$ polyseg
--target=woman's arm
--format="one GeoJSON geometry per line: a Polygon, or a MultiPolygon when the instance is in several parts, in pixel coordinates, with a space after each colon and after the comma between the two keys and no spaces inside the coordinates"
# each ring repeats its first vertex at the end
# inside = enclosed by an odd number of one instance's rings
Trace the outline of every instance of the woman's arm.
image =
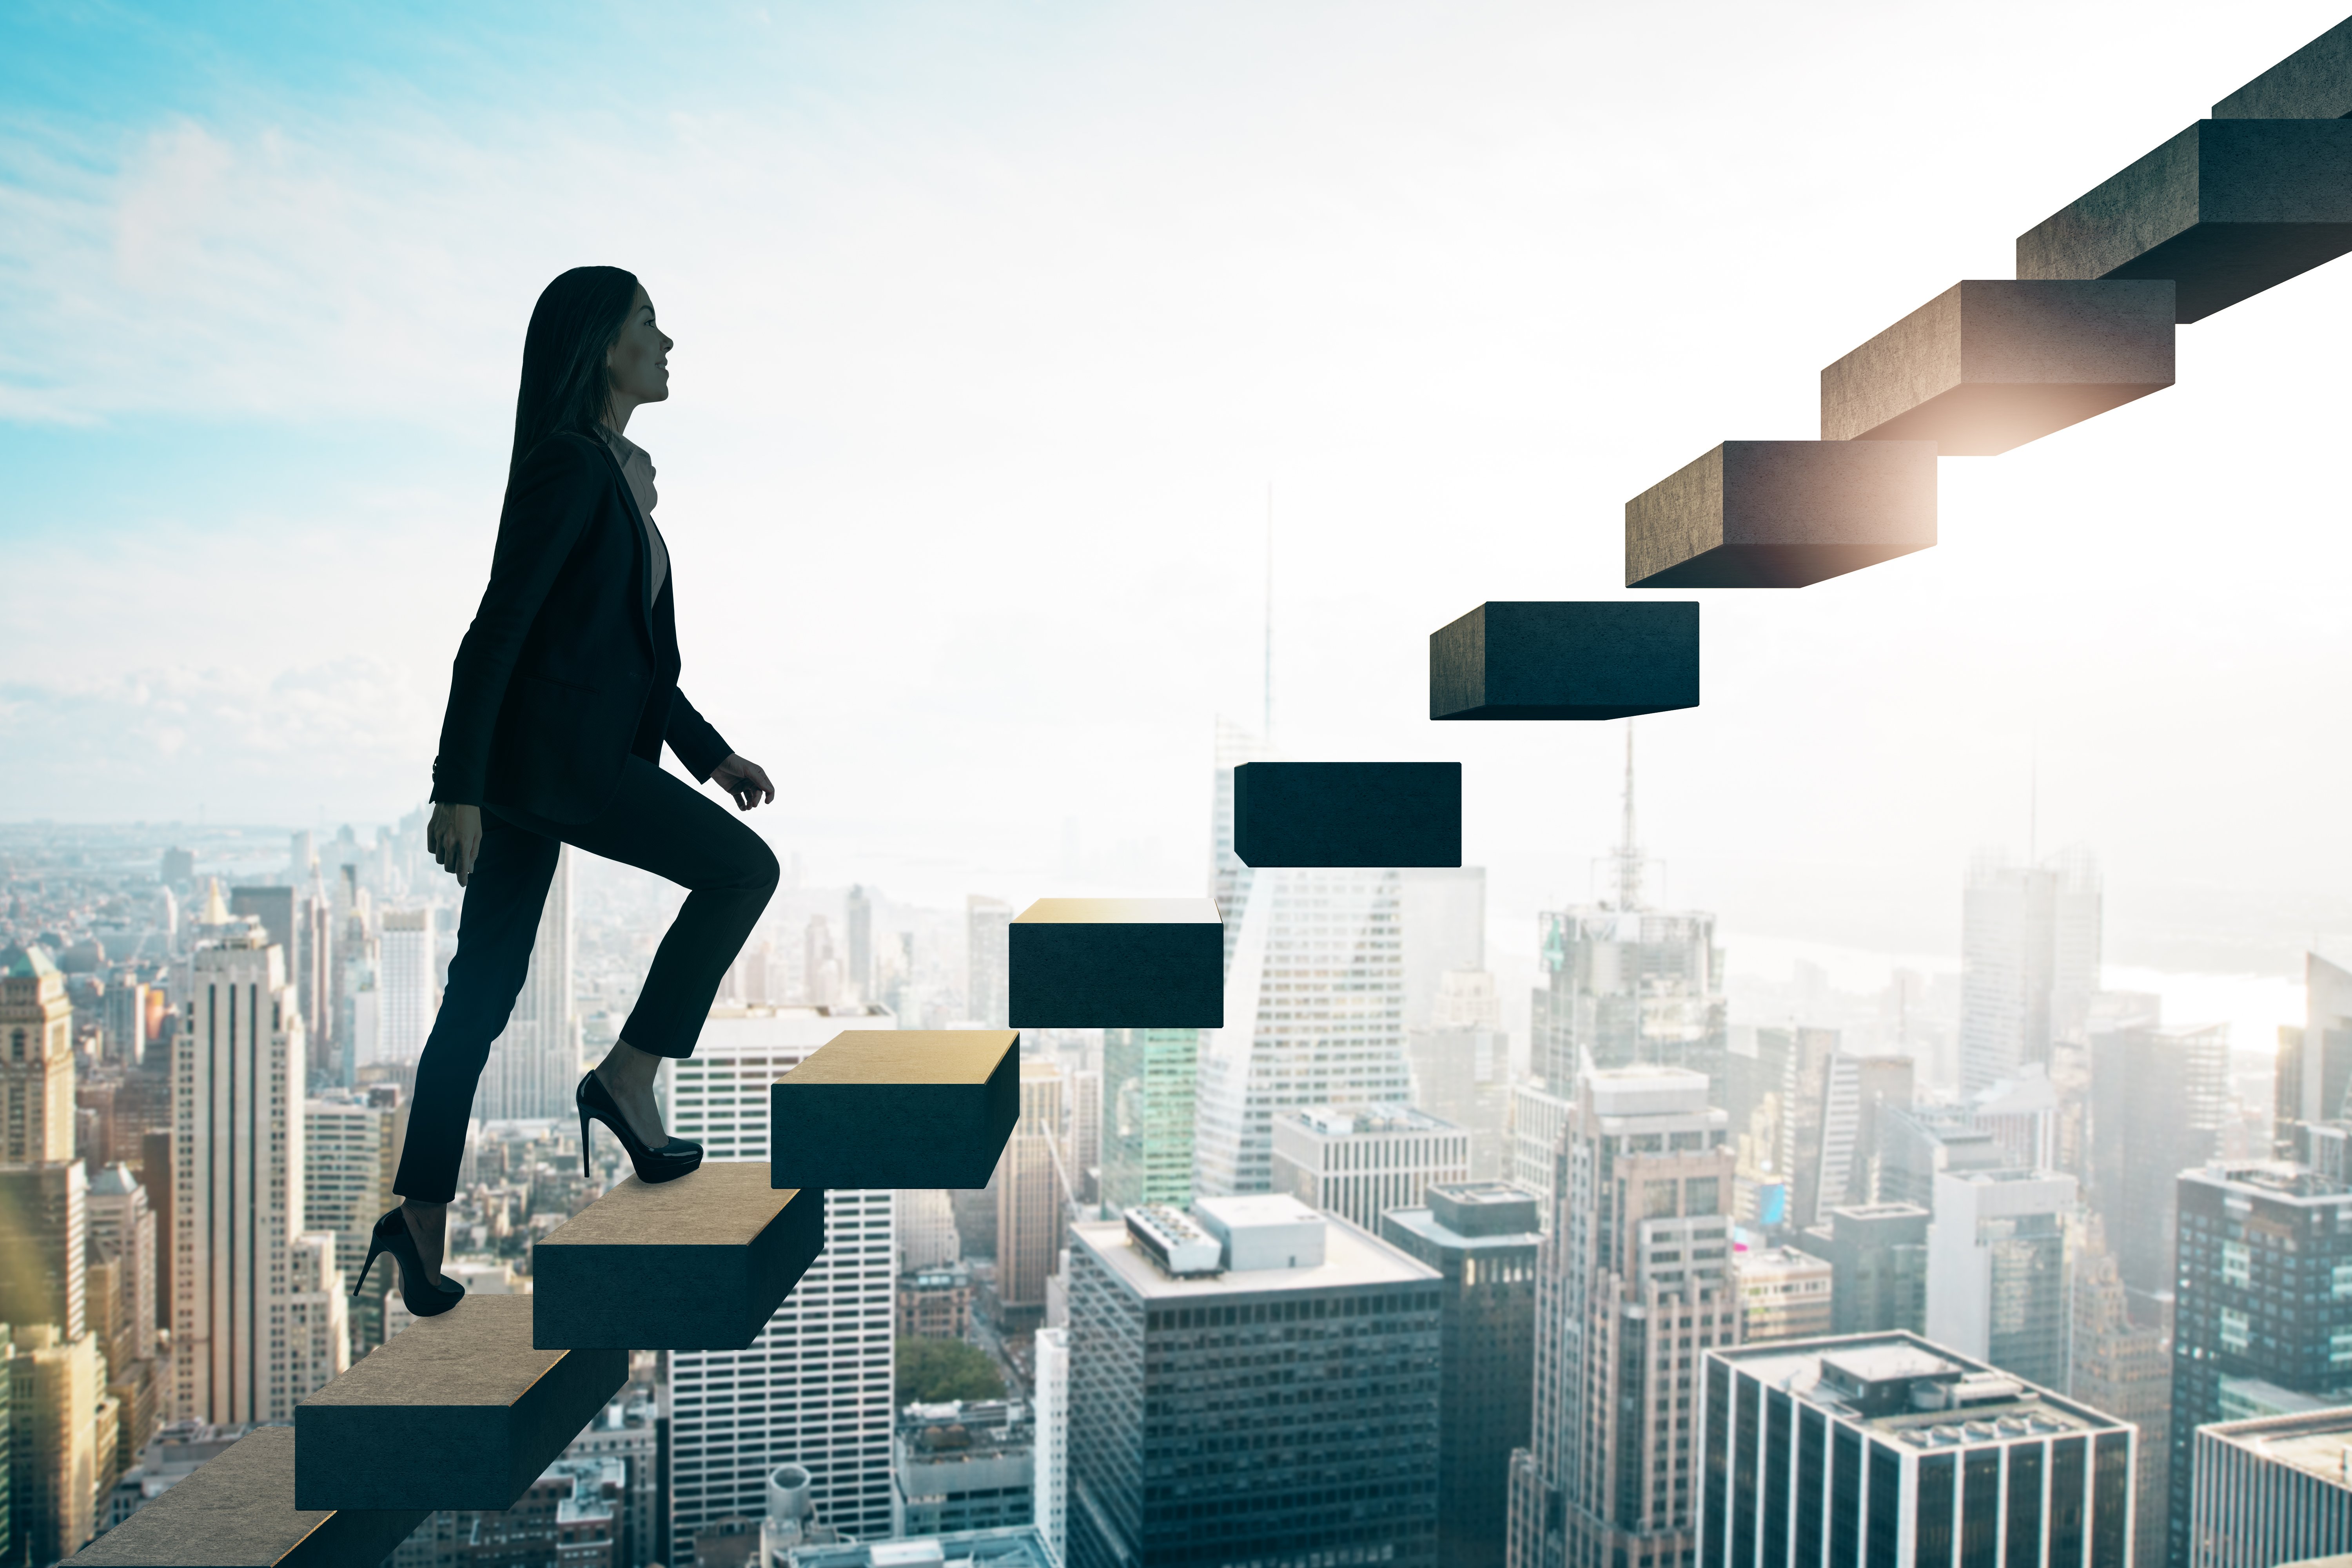
{"type": "Polygon", "coordinates": [[[542,442],[527,458],[510,485],[499,531],[489,582],[453,663],[451,689],[434,770],[433,801],[447,805],[480,805],[492,733],[520,648],[560,568],[571,553],[593,510],[604,476],[591,466],[592,454],[582,442],[558,436],[542,442]]]}

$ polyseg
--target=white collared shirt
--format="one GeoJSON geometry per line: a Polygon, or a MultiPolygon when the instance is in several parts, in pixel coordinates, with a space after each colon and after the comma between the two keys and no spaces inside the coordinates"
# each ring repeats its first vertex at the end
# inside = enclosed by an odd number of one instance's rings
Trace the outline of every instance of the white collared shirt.
{"type": "Polygon", "coordinates": [[[667,577],[668,564],[666,545],[652,518],[658,497],[654,483],[655,470],[646,451],[601,422],[596,428],[617,460],[644,521],[651,564],[648,600],[657,599],[667,577]]]}

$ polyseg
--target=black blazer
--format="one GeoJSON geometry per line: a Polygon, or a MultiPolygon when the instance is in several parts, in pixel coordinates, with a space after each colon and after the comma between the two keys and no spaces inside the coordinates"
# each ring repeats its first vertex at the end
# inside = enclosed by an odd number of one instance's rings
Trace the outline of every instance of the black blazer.
{"type": "Polygon", "coordinates": [[[674,563],[656,599],[646,602],[650,556],[643,520],[610,449],[593,437],[564,431],[541,441],[526,458],[507,490],[488,588],[454,661],[451,689],[434,770],[435,802],[511,805],[556,822],[590,821],[610,802],[629,754],[656,763],[665,740],[697,780],[705,782],[732,750],[676,687],[680,666],[674,620],[674,563]]]}

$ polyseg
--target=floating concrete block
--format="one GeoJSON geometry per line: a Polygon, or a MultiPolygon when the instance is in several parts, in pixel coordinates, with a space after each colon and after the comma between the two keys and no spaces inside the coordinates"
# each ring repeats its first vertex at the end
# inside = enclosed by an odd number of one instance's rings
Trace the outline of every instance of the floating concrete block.
{"type": "Polygon", "coordinates": [[[2173,384],[2175,288],[2169,279],[2135,280],[1970,280],[1958,284],[1822,372],[1822,439],[1933,439],[1941,457],[1997,454],[2173,384]]]}
{"type": "Polygon", "coordinates": [[[1699,606],[1696,602],[1617,601],[1610,602],[1487,602],[1431,636],[1431,719],[1434,720],[1608,720],[1697,706],[1700,702],[1699,606]]]}
{"type": "Polygon", "coordinates": [[[2352,115],[2352,18],[2346,19],[2213,106],[2213,119],[2334,119],[2352,115]]]}
{"type": "Polygon", "coordinates": [[[1923,439],[1860,442],[1734,441],[1725,443],[1627,503],[1625,514],[1625,578],[1629,587],[1798,587],[1929,547],[1936,542],[1936,444],[1923,439]]]}
{"type": "Polygon", "coordinates": [[[769,1182],[774,1188],[985,1187],[1018,1116],[1018,1034],[1012,1030],[856,1030],[841,1033],[771,1086],[769,1182]]]}
{"type": "Polygon", "coordinates": [[[301,1508],[505,1510],[513,1504],[625,1382],[628,1352],[624,1349],[542,1350],[532,1344],[533,1303],[528,1296],[471,1295],[446,1314],[416,1321],[295,1407],[296,1502],[301,1508]]]}
{"type": "Polygon", "coordinates": [[[382,1563],[430,1513],[428,1509],[306,1510],[296,1504],[296,1430],[283,1426],[258,1427],[66,1562],[74,1568],[333,1568],[382,1563]]]}
{"type": "Polygon", "coordinates": [[[1223,1024],[1223,932],[1215,905],[1211,900],[1119,900],[1050,899],[1037,900],[1013,921],[1008,930],[1008,1019],[1014,1027],[1220,1027],[1223,1024]]]}
{"type": "Polygon", "coordinates": [[[1323,763],[1254,762],[1235,768],[1234,799],[1235,855],[1250,867],[1460,867],[1461,861],[1462,771],[1459,763],[1323,763]]]}
{"type": "Polygon", "coordinates": [[[533,1345],[541,1349],[742,1350],[749,1347],[824,1247],[824,1194],[818,1187],[777,1190],[757,1163],[714,1162],[672,1182],[647,1185],[632,1175],[533,1247],[533,1345]]]}
{"type": "Polygon", "coordinates": [[[2027,233],[2015,243],[2019,279],[2171,279],[2177,283],[2176,321],[2191,323],[2352,250],[2352,120],[2225,119],[2200,121],[2027,233]]]}

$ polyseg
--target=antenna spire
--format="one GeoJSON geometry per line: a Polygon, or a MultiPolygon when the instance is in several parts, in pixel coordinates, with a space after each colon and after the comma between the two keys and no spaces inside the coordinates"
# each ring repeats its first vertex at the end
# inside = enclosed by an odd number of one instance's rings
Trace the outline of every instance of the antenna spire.
{"type": "Polygon", "coordinates": [[[1615,858],[1618,864],[1618,909],[1633,910],[1641,906],[1643,855],[1636,843],[1634,795],[1634,723],[1629,719],[1626,724],[1626,750],[1622,805],[1622,836],[1615,858]]]}

